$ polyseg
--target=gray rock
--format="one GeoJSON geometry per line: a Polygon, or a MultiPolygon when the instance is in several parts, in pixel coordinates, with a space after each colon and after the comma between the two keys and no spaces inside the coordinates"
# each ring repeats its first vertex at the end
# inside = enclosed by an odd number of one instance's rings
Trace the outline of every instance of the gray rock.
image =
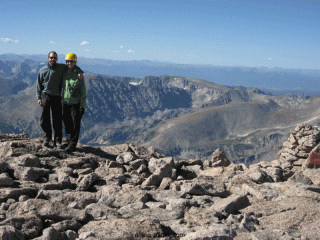
{"type": "Polygon", "coordinates": [[[120,145],[106,146],[100,146],[100,149],[106,153],[109,157],[110,159],[117,158],[115,157],[121,154],[121,153],[129,151],[130,148],[128,144],[118,144],[120,145]]]}
{"type": "Polygon", "coordinates": [[[202,167],[199,165],[194,165],[192,166],[183,166],[179,169],[178,174],[182,176],[183,178],[188,180],[189,179],[193,179],[199,176],[202,171],[202,167]]]}
{"type": "Polygon", "coordinates": [[[281,182],[283,177],[283,170],[281,168],[273,167],[268,167],[266,170],[266,174],[271,177],[274,182],[281,182]]]}
{"type": "Polygon", "coordinates": [[[48,175],[50,172],[50,170],[42,168],[32,167],[28,167],[14,166],[13,168],[15,177],[18,178],[23,181],[35,181],[39,179],[41,177],[48,175]]]}
{"type": "Polygon", "coordinates": [[[19,202],[23,202],[29,199],[30,199],[30,197],[26,195],[21,195],[19,198],[19,202]]]}
{"type": "Polygon", "coordinates": [[[213,224],[220,223],[219,217],[220,219],[221,215],[221,214],[211,208],[207,208],[191,207],[189,211],[186,212],[184,216],[184,220],[186,221],[189,228],[194,228],[199,227],[210,226],[213,224]]]}
{"type": "Polygon", "coordinates": [[[0,226],[0,239],[7,240],[23,240],[25,239],[22,233],[18,230],[11,226],[5,225],[7,226],[0,226]]]}
{"type": "Polygon", "coordinates": [[[172,220],[182,219],[184,215],[184,211],[171,211],[161,208],[154,208],[152,209],[148,208],[144,208],[142,209],[131,209],[130,211],[122,212],[122,218],[127,219],[132,219],[151,218],[149,217],[154,218],[164,222],[172,220]]]}
{"type": "Polygon", "coordinates": [[[311,169],[307,168],[302,172],[304,176],[308,177],[312,182],[314,184],[318,186],[320,186],[320,169],[311,169]]]}
{"type": "Polygon", "coordinates": [[[178,212],[183,212],[183,213],[193,206],[197,207],[198,205],[197,201],[196,201],[192,199],[171,199],[170,198],[169,203],[166,207],[166,210],[178,212]]]}
{"type": "Polygon", "coordinates": [[[144,164],[143,164],[137,169],[137,173],[141,174],[147,170],[148,169],[146,165],[144,164]]]}
{"type": "Polygon", "coordinates": [[[145,203],[141,202],[137,202],[121,207],[117,212],[122,215],[128,215],[128,214],[130,215],[132,211],[142,209],[148,208],[148,207],[145,203]]]}
{"type": "Polygon", "coordinates": [[[7,162],[6,163],[5,159],[0,159],[0,174],[4,172],[9,168],[7,162]]]}
{"type": "Polygon", "coordinates": [[[247,207],[250,203],[248,197],[245,195],[232,195],[228,197],[215,202],[212,206],[211,208],[220,213],[223,215],[227,216],[230,214],[235,214],[240,210],[247,207]]]}
{"type": "Polygon", "coordinates": [[[149,177],[141,184],[141,187],[144,188],[148,186],[154,186],[158,187],[163,179],[167,177],[171,177],[172,175],[172,165],[170,164],[165,164],[160,167],[149,177]]]}
{"type": "Polygon", "coordinates": [[[22,215],[15,217],[10,217],[0,223],[0,226],[4,226],[8,225],[13,227],[19,230],[24,237],[25,238],[29,239],[34,238],[42,231],[42,221],[37,215],[33,215],[32,214],[28,215],[22,215]]]}
{"type": "Polygon", "coordinates": [[[81,191],[85,191],[89,189],[93,183],[97,182],[100,178],[96,173],[92,173],[90,174],[89,174],[83,177],[81,181],[80,181],[76,190],[81,191]]]}
{"type": "Polygon", "coordinates": [[[288,182],[296,182],[296,183],[298,182],[309,185],[312,185],[313,183],[310,178],[304,175],[303,173],[298,172],[296,173],[291,177],[288,180],[288,182]]]}
{"type": "Polygon", "coordinates": [[[120,154],[119,154],[116,159],[117,162],[121,164],[128,164],[128,163],[137,159],[138,159],[138,156],[131,152],[125,152],[120,154]]]}
{"type": "Polygon", "coordinates": [[[26,187],[22,188],[3,188],[1,189],[0,187],[0,202],[3,202],[10,198],[18,199],[21,195],[26,195],[33,198],[37,195],[38,189],[31,187],[26,187]]]}
{"type": "Polygon", "coordinates": [[[80,235],[87,232],[91,234],[100,240],[113,239],[132,239],[155,238],[158,236],[164,236],[164,233],[160,224],[160,221],[156,219],[113,219],[111,220],[103,220],[92,222],[90,222],[82,227],[79,231],[80,235]]]}
{"type": "Polygon", "coordinates": [[[170,189],[170,184],[174,181],[170,178],[168,177],[164,177],[166,178],[163,178],[159,187],[159,189],[166,190],[170,189]]]}
{"type": "Polygon", "coordinates": [[[42,240],[67,240],[67,236],[65,234],[58,231],[54,228],[53,227],[49,227],[49,228],[44,229],[42,237],[42,240]]]}
{"type": "Polygon", "coordinates": [[[123,167],[121,163],[114,161],[107,161],[106,167],[107,166],[109,168],[118,168],[122,169],[123,167]]]}
{"type": "Polygon", "coordinates": [[[117,209],[116,208],[112,208],[102,203],[95,203],[88,205],[85,209],[86,213],[94,219],[97,220],[105,219],[105,218],[109,219],[116,218],[120,218],[121,216],[117,211],[117,209]]]}
{"type": "Polygon", "coordinates": [[[144,159],[139,159],[129,162],[129,166],[133,169],[135,170],[139,169],[140,166],[144,164],[145,166],[147,163],[148,162],[144,159]]]}
{"type": "Polygon", "coordinates": [[[153,173],[158,169],[162,167],[167,164],[170,164],[172,167],[172,169],[175,165],[174,161],[172,157],[167,157],[165,158],[151,158],[148,163],[148,167],[150,172],[153,173]]]}
{"type": "Polygon", "coordinates": [[[15,160],[20,164],[18,165],[29,167],[38,167],[38,169],[41,165],[40,159],[36,156],[31,154],[28,154],[20,156],[15,160]]]}
{"type": "Polygon", "coordinates": [[[81,209],[85,208],[89,204],[98,202],[99,198],[96,193],[86,192],[78,192],[66,190],[61,191],[59,190],[40,190],[37,197],[47,199],[54,203],[58,202],[67,205],[76,202],[81,209]]]}
{"type": "Polygon", "coordinates": [[[78,238],[78,234],[76,232],[71,230],[67,230],[65,233],[65,235],[66,235],[68,240],[76,240],[78,238]]]}
{"type": "Polygon", "coordinates": [[[182,240],[192,240],[197,239],[216,240],[231,240],[236,236],[236,232],[231,228],[220,224],[212,224],[211,226],[207,228],[203,228],[193,233],[190,233],[184,237],[180,238],[182,240]]]}
{"type": "Polygon", "coordinates": [[[101,166],[96,169],[95,168],[95,172],[100,178],[104,179],[108,178],[113,175],[122,175],[124,172],[124,170],[121,164],[121,168],[117,167],[109,168],[110,167],[101,166]]]}
{"type": "Polygon", "coordinates": [[[12,186],[14,183],[13,179],[10,178],[9,174],[5,172],[6,173],[1,173],[0,176],[0,186],[12,186]]]}
{"type": "Polygon", "coordinates": [[[53,203],[47,200],[39,199],[30,199],[26,201],[21,203],[16,203],[10,206],[7,212],[7,217],[10,218],[17,217],[23,214],[33,213],[34,214],[38,214],[41,218],[46,219],[50,219],[54,221],[60,221],[73,219],[80,222],[84,222],[86,218],[86,213],[82,210],[67,208],[67,206],[61,203],[53,203]]]}
{"type": "Polygon", "coordinates": [[[200,177],[202,178],[198,178],[191,180],[182,180],[181,183],[180,189],[181,193],[181,197],[185,198],[184,197],[188,194],[193,195],[205,195],[216,196],[225,197],[229,194],[225,187],[224,183],[221,182],[213,178],[207,177],[200,177]]]}
{"type": "Polygon", "coordinates": [[[65,220],[58,223],[53,224],[50,226],[56,229],[56,230],[60,232],[64,232],[68,230],[78,231],[82,226],[79,222],[76,221],[71,219],[72,220],[65,220]]]}
{"type": "Polygon", "coordinates": [[[259,225],[259,223],[256,217],[255,216],[251,216],[247,214],[244,214],[244,216],[240,223],[239,228],[245,231],[251,232],[256,231],[256,229],[255,225],[259,225]]]}
{"type": "Polygon", "coordinates": [[[165,209],[166,207],[166,203],[160,202],[147,202],[145,203],[148,208],[160,208],[165,209]]]}
{"type": "Polygon", "coordinates": [[[109,185],[111,186],[105,186],[102,190],[102,194],[99,203],[105,204],[105,205],[113,207],[121,207],[137,202],[146,202],[149,200],[150,196],[147,191],[143,190],[142,191],[139,187],[131,186],[127,186],[123,187],[113,186],[109,185]]]}
{"type": "Polygon", "coordinates": [[[217,167],[222,166],[226,167],[230,165],[231,163],[231,162],[227,157],[223,151],[218,148],[214,153],[213,151],[212,157],[210,161],[211,162],[210,167],[217,167]]]}

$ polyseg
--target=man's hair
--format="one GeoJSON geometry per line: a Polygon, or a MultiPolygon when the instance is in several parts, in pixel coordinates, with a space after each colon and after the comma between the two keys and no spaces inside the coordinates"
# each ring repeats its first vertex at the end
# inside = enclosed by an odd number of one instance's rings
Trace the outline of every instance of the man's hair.
{"type": "Polygon", "coordinates": [[[49,52],[48,57],[49,57],[51,53],[55,54],[58,58],[58,54],[54,51],[50,51],[52,52],[49,52]]]}

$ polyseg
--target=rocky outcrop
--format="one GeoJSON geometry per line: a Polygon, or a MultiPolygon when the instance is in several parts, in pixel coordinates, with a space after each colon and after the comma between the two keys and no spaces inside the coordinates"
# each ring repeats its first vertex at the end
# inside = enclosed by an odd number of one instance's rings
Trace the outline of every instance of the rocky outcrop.
{"type": "Polygon", "coordinates": [[[189,159],[178,161],[160,154],[154,149],[125,144],[113,146],[93,147],[79,144],[77,150],[71,154],[59,149],[42,147],[42,139],[30,139],[25,135],[12,135],[0,134],[0,239],[57,239],[61,240],[126,239],[284,239],[317,239],[320,220],[320,170],[309,162],[310,153],[319,149],[320,132],[316,128],[309,125],[299,125],[292,133],[279,154],[279,158],[269,162],[262,162],[249,166],[231,163],[223,152],[218,149],[212,155],[212,159],[204,162],[198,159],[189,159]]]}

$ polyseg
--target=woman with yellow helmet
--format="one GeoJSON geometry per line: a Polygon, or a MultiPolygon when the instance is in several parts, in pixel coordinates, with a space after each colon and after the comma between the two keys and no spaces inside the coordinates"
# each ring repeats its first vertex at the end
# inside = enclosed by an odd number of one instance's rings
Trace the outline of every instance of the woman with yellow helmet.
{"type": "Polygon", "coordinates": [[[76,54],[72,53],[68,53],[65,58],[68,69],[63,75],[62,90],[63,114],[63,119],[65,127],[65,132],[67,143],[67,147],[64,149],[68,152],[74,152],[79,138],[81,122],[82,117],[85,111],[86,101],[86,88],[84,79],[80,81],[77,76],[80,70],[76,66],[77,62],[77,58],[76,54]]]}

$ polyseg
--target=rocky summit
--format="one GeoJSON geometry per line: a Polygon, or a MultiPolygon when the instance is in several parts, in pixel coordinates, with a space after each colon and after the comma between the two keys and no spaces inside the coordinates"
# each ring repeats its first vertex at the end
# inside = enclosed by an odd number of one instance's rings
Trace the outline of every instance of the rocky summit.
{"type": "Polygon", "coordinates": [[[277,159],[269,162],[260,162],[249,166],[231,163],[224,152],[219,149],[215,150],[209,160],[187,159],[178,161],[170,157],[165,156],[152,147],[148,148],[127,144],[95,147],[78,144],[77,150],[71,154],[53,147],[43,147],[41,138],[31,139],[25,134],[0,134],[0,239],[20,240],[25,239],[51,240],[138,239],[186,240],[197,239],[233,239],[240,240],[275,239],[319,239],[320,211],[320,171],[318,166],[310,163],[310,154],[320,152],[320,130],[310,125],[299,125],[292,132],[279,153],[277,159]]]}

